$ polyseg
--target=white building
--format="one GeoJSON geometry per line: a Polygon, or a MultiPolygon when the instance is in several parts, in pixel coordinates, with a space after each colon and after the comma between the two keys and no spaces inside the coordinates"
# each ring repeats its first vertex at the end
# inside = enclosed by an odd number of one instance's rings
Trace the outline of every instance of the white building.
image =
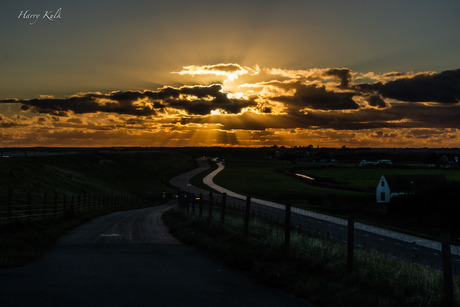
{"type": "Polygon", "coordinates": [[[417,189],[421,189],[425,186],[433,185],[435,183],[441,183],[446,181],[445,175],[429,174],[415,174],[413,175],[382,175],[377,186],[376,191],[376,199],[377,203],[389,203],[393,197],[400,195],[407,195],[415,193],[417,189]]]}

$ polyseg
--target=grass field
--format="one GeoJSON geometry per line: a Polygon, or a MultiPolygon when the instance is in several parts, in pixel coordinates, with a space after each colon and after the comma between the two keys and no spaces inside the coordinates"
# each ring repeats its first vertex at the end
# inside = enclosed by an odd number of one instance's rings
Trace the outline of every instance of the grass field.
{"type": "Polygon", "coordinates": [[[438,169],[423,167],[419,165],[409,166],[408,165],[383,168],[381,167],[358,167],[354,164],[343,164],[345,165],[333,166],[326,166],[321,168],[299,169],[296,172],[310,176],[320,181],[330,182],[351,189],[359,189],[367,191],[375,192],[376,186],[382,175],[424,174],[440,174],[445,175],[446,179],[460,181],[460,170],[456,169],[438,169]]]}
{"type": "MultiPolygon", "coordinates": [[[[218,184],[243,194],[262,197],[263,198],[277,200],[301,200],[311,197],[334,196],[344,196],[365,197],[363,192],[331,188],[309,184],[282,171],[294,167],[290,162],[269,159],[243,160],[228,160],[225,164],[225,169],[217,175],[214,181],[218,184]]],[[[299,164],[295,167],[307,167],[311,164],[299,164]]]]}
{"type": "Polygon", "coordinates": [[[0,193],[4,193],[9,189],[20,191],[70,193],[118,193],[122,194],[141,193],[159,193],[169,188],[160,180],[169,174],[173,174],[177,171],[193,167],[194,160],[189,156],[175,150],[161,150],[159,151],[122,152],[86,152],[79,154],[4,158],[0,159],[0,176],[2,180],[0,187],[0,193]]]}

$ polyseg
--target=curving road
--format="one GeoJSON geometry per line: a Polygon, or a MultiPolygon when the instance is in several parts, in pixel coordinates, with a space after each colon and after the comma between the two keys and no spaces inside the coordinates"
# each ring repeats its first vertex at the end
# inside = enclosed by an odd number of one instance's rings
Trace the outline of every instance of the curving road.
{"type": "Polygon", "coordinates": [[[159,207],[119,212],[97,218],[65,235],[37,261],[27,266],[15,269],[0,270],[0,307],[22,306],[86,306],[109,307],[124,306],[306,306],[304,301],[267,287],[258,284],[240,272],[230,268],[196,248],[183,245],[170,235],[161,218],[163,212],[176,204],[173,200],[167,204],[159,207]]]}

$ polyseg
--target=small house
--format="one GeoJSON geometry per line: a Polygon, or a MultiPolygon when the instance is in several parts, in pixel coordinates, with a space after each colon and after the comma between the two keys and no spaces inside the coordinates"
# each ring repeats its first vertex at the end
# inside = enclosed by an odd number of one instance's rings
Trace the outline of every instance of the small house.
{"type": "Polygon", "coordinates": [[[382,175],[377,186],[376,191],[376,199],[377,203],[389,203],[393,197],[401,195],[409,195],[415,193],[417,189],[423,189],[423,188],[434,184],[438,184],[446,181],[445,175],[431,174],[416,174],[412,175],[406,174],[408,175],[382,175]]]}

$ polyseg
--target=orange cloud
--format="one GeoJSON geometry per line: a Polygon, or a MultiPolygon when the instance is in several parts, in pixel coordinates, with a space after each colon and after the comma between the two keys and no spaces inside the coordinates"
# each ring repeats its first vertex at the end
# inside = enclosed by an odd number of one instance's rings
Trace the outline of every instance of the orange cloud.
{"type": "Polygon", "coordinates": [[[460,94],[458,84],[460,69],[435,73],[428,72],[412,73],[359,74],[346,68],[336,68],[301,70],[267,69],[251,68],[231,63],[199,66],[195,65],[187,66],[177,74],[224,76],[227,80],[241,78],[245,83],[235,87],[235,91],[224,91],[222,84],[200,84],[176,86],[165,85],[155,90],[133,90],[79,93],[63,98],[45,95],[32,99],[15,98],[0,100],[0,138],[2,146],[246,146],[288,145],[305,146],[311,144],[323,146],[419,147],[442,146],[446,147],[457,146],[460,139],[460,94]],[[387,82],[355,82],[361,77],[369,79],[383,80],[387,82]],[[256,81],[250,82],[250,77],[260,72],[256,81]]]}
{"type": "Polygon", "coordinates": [[[261,68],[257,65],[253,68],[242,66],[238,64],[230,63],[225,64],[205,65],[194,65],[184,66],[182,70],[178,72],[172,72],[182,75],[189,75],[193,76],[200,75],[206,75],[225,76],[228,80],[232,81],[238,78],[239,76],[249,74],[254,75],[259,73],[261,68]]]}

